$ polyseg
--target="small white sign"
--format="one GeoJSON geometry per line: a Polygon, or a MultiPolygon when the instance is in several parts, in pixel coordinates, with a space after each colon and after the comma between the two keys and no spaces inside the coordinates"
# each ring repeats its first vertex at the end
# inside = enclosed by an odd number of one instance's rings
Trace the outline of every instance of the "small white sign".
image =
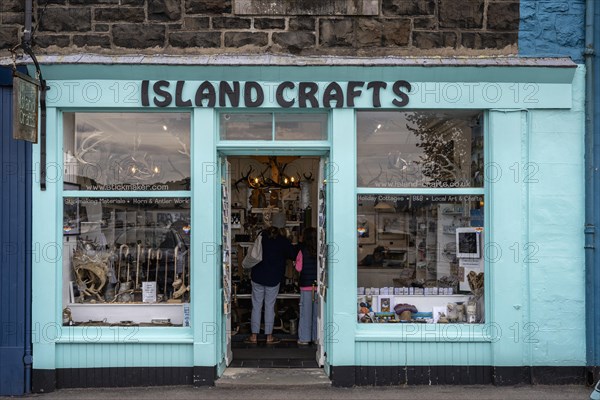
{"type": "Polygon", "coordinates": [[[157,287],[156,282],[142,282],[142,302],[145,303],[156,303],[157,295],[157,287]]]}

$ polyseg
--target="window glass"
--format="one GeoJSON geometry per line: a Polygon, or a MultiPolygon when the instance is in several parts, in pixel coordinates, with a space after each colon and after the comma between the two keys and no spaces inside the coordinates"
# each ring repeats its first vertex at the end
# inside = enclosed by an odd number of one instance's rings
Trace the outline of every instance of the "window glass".
{"type": "Polygon", "coordinates": [[[275,114],[275,136],[276,140],[327,140],[327,114],[314,114],[275,114]]]}
{"type": "Polygon", "coordinates": [[[247,113],[240,114],[236,113],[224,113],[220,115],[220,138],[226,140],[272,140],[272,113],[257,113],[253,114],[247,113]]]}
{"type": "Polygon", "coordinates": [[[419,316],[428,322],[438,322],[441,311],[448,318],[447,322],[467,322],[466,306],[469,301],[479,302],[480,309],[470,322],[482,322],[484,317],[482,307],[484,259],[483,255],[484,199],[482,195],[399,195],[359,194],[358,199],[357,235],[358,239],[358,266],[359,322],[382,322],[387,311],[393,320],[400,320],[400,310],[414,306],[409,320],[417,320],[419,316]],[[460,316],[448,311],[449,304],[461,312],[460,316]],[[362,310],[361,303],[375,314],[370,316],[362,310]]]}
{"type": "Polygon", "coordinates": [[[483,187],[483,168],[484,164],[483,149],[482,120],[479,111],[456,111],[421,111],[399,112],[366,111],[357,113],[357,185],[361,187],[382,188],[415,188],[424,187],[444,188],[483,187]]]}
{"type": "Polygon", "coordinates": [[[64,137],[63,145],[64,159],[63,179],[65,183],[65,190],[92,190],[96,191],[137,190],[163,191],[168,190],[190,190],[190,115],[185,113],[65,113],[63,121],[64,137]]]}
{"type": "Polygon", "coordinates": [[[184,306],[190,299],[190,237],[191,227],[189,198],[68,198],[63,199],[63,305],[70,310],[64,322],[68,324],[101,324],[189,326],[189,308],[184,306]],[[139,308],[143,304],[156,306],[149,308],[139,308]],[[134,305],[138,308],[127,308],[134,305]]]}

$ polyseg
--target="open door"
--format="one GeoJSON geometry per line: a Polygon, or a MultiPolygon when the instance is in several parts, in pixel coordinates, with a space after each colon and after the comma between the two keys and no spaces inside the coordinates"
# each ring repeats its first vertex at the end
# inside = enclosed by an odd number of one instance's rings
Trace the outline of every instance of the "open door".
{"type": "Polygon", "coordinates": [[[326,211],[327,183],[326,178],[327,174],[328,158],[322,157],[319,164],[318,195],[318,219],[317,223],[318,239],[318,257],[317,261],[318,275],[317,285],[318,301],[317,324],[317,343],[316,360],[319,366],[323,368],[325,361],[324,325],[325,311],[325,304],[327,292],[328,259],[327,255],[328,253],[326,237],[327,226],[326,223],[326,211]]]}
{"type": "Polygon", "coordinates": [[[222,274],[223,305],[222,332],[223,342],[225,343],[223,356],[226,366],[229,366],[233,358],[231,342],[231,331],[232,327],[231,314],[232,265],[231,260],[231,189],[231,185],[229,177],[230,165],[226,158],[221,158],[221,186],[222,208],[222,214],[221,218],[222,232],[221,254],[222,274]]]}

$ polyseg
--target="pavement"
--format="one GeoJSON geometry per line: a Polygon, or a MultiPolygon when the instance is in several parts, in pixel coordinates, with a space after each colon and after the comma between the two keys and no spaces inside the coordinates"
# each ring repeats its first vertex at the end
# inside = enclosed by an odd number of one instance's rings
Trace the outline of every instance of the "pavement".
{"type": "Polygon", "coordinates": [[[42,400],[58,399],[63,400],[109,399],[130,400],[145,399],[168,400],[207,399],[248,400],[335,399],[346,400],[373,399],[390,400],[395,399],[418,400],[430,400],[434,399],[449,400],[576,400],[588,399],[593,389],[582,385],[524,385],[508,387],[499,387],[488,385],[456,386],[402,386],[337,388],[331,387],[329,380],[322,369],[280,368],[228,368],[225,373],[216,383],[215,387],[170,386],[161,387],[63,389],[51,393],[26,395],[25,398],[38,398],[42,400]]]}

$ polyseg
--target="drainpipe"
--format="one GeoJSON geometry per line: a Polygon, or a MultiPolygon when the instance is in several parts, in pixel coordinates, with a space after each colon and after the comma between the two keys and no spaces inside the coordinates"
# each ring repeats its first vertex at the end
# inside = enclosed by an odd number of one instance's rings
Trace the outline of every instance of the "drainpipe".
{"type": "MultiPolygon", "coordinates": [[[[24,382],[25,386],[24,391],[27,394],[31,392],[32,384],[31,380],[32,372],[32,363],[33,359],[31,334],[32,330],[32,271],[31,254],[30,250],[25,256],[25,290],[24,297],[25,305],[24,310],[25,314],[24,321],[24,354],[23,361],[25,370],[24,382]]],[[[26,0],[25,7],[25,17],[23,39],[24,49],[31,49],[32,19],[32,0],[26,0]]],[[[26,225],[26,239],[31,247],[31,198],[27,198],[25,227],[26,225]]],[[[31,174],[26,174],[26,183],[27,191],[31,191],[32,187],[31,174]]],[[[31,155],[24,160],[26,166],[31,165],[31,155]]]]}
{"type": "Polygon", "coordinates": [[[25,7],[25,20],[23,36],[23,41],[29,48],[31,44],[32,22],[32,0],[26,0],[25,7]]]}
{"type": "Polygon", "coordinates": [[[596,220],[597,216],[595,208],[596,199],[599,199],[598,188],[595,184],[597,177],[596,169],[598,156],[594,149],[595,143],[599,143],[595,137],[594,114],[595,109],[594,72],[595,43],[594,39],[595,31],[595,0],[586,0],[585,39],[585,47],[584,52],[586,71],[585,138],[585,250],[586,276],[586,306],[587,364],[593,380],[595,380],[596,368],[599,364],[597,353],[599,346],[598,339],[600,318],[596,316],[595,310],[600,306],[598,299],[600,292],[600,283],[597,271],[597,261],[595,256],[596,240],[596,220]]]}

